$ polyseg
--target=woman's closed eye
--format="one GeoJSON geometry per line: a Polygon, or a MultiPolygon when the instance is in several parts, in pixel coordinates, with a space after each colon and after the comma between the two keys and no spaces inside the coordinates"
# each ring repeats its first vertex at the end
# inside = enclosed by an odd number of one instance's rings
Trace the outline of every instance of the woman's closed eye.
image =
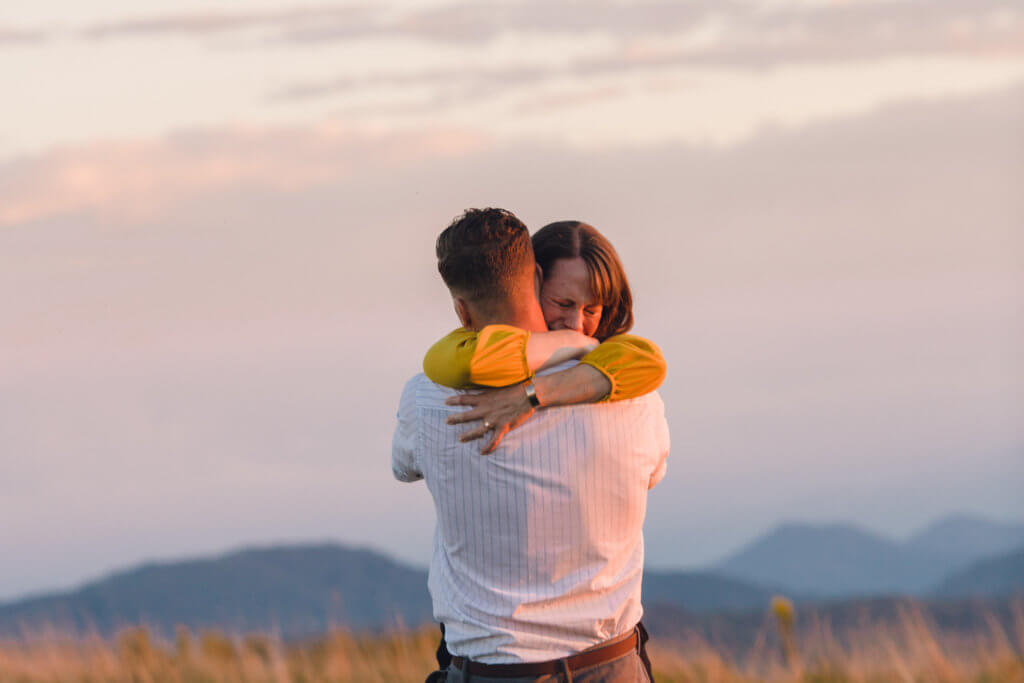
{"type": "MultiPolygon", "coordinates": [[[[601,313],[603,307],[600,305],[593,305],[582,307],[583,312],[587,315],[597,315],[601,313]]],[[[577,308],[576,302],[569,300],[556,300],[554,303],[563,309],[572,309],[577,308]]]]}

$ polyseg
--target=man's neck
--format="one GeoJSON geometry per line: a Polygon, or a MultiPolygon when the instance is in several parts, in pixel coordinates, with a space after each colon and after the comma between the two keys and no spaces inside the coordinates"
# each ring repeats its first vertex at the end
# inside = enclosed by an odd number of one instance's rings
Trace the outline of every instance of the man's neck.
{"type": "Polygon", "coordinates": [[[476,327],[480,329],[487,325],[500,324],[515,326],[533,332],[547,332],[547,327],[540,307],[535,299],[531,298],[525,301],[511,302],[486,315],[481,316],[476,327]]]}

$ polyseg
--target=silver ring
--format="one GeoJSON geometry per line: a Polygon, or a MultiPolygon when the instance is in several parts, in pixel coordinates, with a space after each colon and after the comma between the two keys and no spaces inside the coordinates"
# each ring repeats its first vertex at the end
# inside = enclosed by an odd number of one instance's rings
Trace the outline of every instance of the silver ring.
{"type": "Polygon", "coordinates": [[[484,428],[488,431],[492,429],[493,429],[494,425],[488,421],[485,420],[483,423],[484,428]]]}

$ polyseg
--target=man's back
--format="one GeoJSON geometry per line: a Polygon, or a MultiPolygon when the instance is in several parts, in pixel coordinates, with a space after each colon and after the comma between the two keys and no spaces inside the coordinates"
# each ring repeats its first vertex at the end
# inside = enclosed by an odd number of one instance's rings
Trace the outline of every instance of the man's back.
{"type": "Polygon", "coordinates": [[[395,476],[406,481],[424,477],[436,504],[437,528],[429,582],[436,618],[445,623],[447,644],[452,653],[487,663],[551,660],[586,649],[630,630],[641,617],[640,592],[643,564],[642,530],[648,489],[662,477],[669,444],[663,404],[657,394],[619,403],[544,409],[508,435],[496,453],[481,457],[478,444],[458,442],[459,429],[446,425],[446,417],[460,409],[443,404],[453,392],[419,375],[410,381],[403,392],[393,452],[395,476]]]}

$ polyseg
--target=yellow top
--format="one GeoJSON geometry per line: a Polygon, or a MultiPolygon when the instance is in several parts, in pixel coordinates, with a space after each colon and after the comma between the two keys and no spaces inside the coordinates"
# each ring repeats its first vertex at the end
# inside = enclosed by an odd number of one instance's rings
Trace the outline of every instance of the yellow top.
{"type": "MultiPolygon", "coordinates": [[[[523,381],[533,376],[527,361],[526,347],[530,331],[507,325],[490,325],[477,332],[464,328],[457,329],[441,339],[428,350],[423,363],[424,372],[433,382],[462,390],[474,386],[506,386],[523,381]]],[[[614,401],[638,397],[658,388],[666,375],[666,363],[660,350],[653,342],[634,335],[623,334],[608,338],[595,349],[583,357],[580,362],[594,367],[609,379],[612,389],[604,401],[614,401]]]]}

